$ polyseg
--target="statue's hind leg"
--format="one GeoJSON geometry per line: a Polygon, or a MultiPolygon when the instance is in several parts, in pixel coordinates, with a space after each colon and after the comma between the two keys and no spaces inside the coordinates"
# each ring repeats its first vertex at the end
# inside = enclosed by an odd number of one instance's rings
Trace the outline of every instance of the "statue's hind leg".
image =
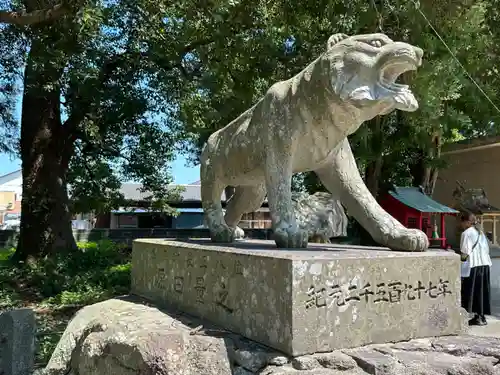
{"type": "Polygon", "coordinates": [[[237,226],[241,220],[242,214],[253,212],[257,210],[261,207],[266,195],[265,182],[261,184],[252,186],[238,186],[235,190],[234,194],[229,201],[226,210],[225,221],[228,226],[233,229],[238,237],[243,236],[244,232],[239,230],[237,226]],[[237,232],[241,232],[239,236],[237,232]]]}
{"type": "Polygon", "coordinates": [[[225,186],[217,177],[212,166],[205,163],[201,163],[200,171],[201,179],[201,197],[204,214],[205,224],[209,229],[212,242],[225,243],[233,242],[235,238],[234,230],[228,227],[228,226],[225,222],[221,202],[221,196],[225,186]]]}

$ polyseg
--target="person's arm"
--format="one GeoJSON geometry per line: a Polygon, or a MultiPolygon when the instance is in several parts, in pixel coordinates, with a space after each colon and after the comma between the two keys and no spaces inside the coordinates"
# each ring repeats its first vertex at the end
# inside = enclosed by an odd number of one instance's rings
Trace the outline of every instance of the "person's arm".
{"type": "Polygon", "coordinates": [[[470,254],[472,250],[471,237],[471,232],[470,230],[466,230],[462,233],[461,238],[460,249],[461,253],[469,255],[470,254]]]}

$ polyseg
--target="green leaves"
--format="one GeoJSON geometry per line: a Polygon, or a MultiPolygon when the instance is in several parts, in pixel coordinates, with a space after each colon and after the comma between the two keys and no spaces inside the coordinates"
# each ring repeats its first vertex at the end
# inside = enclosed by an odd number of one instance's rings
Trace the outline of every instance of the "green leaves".
{"type": "MultiPolygon", "coordinates": [[[[196,160],[202,145],[213,131],[224,126],[254,104],[274,82],[292,77],[323,52],[328,36],[337,32],[356,34],[382,30],[394,39],[409,41],[425,49],[425,63],[418,73],[406,77],[420,101],[420,110],[414,114],[392,114],[379,123],[368,123],[351,139],[361,166],[384,156],[384,171],[391,171],[387,179],[406,179],[418,149],[426,151],[434,147],[431,138],[438,133],[444,142],[458,137],[496,132],[500,115],[467,75],[466,70],[493,101],[498,97],[498,50],[500,35],[498,29],[498,0],[460,2],[459,6],[443,0],[414,2],[394,1],[390,3],[375,1],[288,1],[213,0],[209,1],[187,0],[173,2],[162,0],[85,0],[73,4],[70,11],[62,17],[38,25],[26,27],[2,26],[0,44],[11,46],[0,51],[0,145],[13,151],[16,132],[12,110],[19,91],[27,51],[32,41],[37,40],[47,47],[35,55],[38,66],[56,71],[56,80],[30,83],[49,93],[60,90],[62,99],[61,127],[68,129],[76,141],[68,179],[75,205],[102,210],[118,205],[121,198],[116,190],[122,181],[141,181],[158,203],[176,198],[176,192],[169,192],[170,172],[168,167],[179,145],[196,160]],[[442,37],[459,62],[452,56],[435,31],[442,37]],[[417,4],[433,27],[421,16],[417,4]]],[[[27,11],[17,2],[4,0],[0,5],[7,10],[27,11]]],[[[439,163],[425,156],[425,162],[433,166],[439,163]]]]}
{"type": "MultiPolygon", "coordinates": [[[[50,137],[60,137],[60,144],[74,143],[69,172],[66,176],[70,191],[74,211],[83,212],[94,210],[102,212],[124,204],[123,197],[118,191],[121,184],[126,181],[142,182],[156,208],[169,211],[168,201],[179,199],[179,193],[168,188],[172,180],[169,168],[180,133],[179,122],[175,116],[178,97],[183,89],[182,60],[198,41],[190,37],[180,38],[184,24],[165,20],[180,19],[184,11],[166,2],[118,0],[114,1],[83,0],[72,4],[71,9],[64,16],[27,27],[5,26],[0,34],[1,43],[12,47],[0,50],[0,86],[5,82],[0,98],[0,129],[4,132],[5,148],[11,145],[6,141],[12,139],[11,128],[15,134],[13,106],[18,99],[23,85],[39,95],[61,97],[61,116],[57,120],[61,126],[50,137]],[[22,70],[25,66],[27,50],[30,50],[31,66],[36,72],[36,77],[47,77],[42,80],[23,80],[22,70]]],[[[3,6],[21,11],[34,11],[14,2],[4,2],[3,6]]],[[[184,67],[189,72],[195,68],[184,67]]],[[[36,108],[41,111],[50,109],[36,108]]]]}
{"type": "MultiPolygon", "coordinates": [[[[498,97],[498,73],[494,70],[498,62],[496,35],[500,33],[491,31],[497,20],[496,1],[468,1],[453,5],[447,1],[395,2],[387,3],[354,1],[293,1],[282,0],[274,3],[261,2],[249,10],[242,1],[239,6],[248,12],[241,19],[238,7],[223,7],[224,25],[220,25],[220,19],[204,7],[185,14],[183,34],[189,28],[188,35],[212,35],[213,43],[192,51],[192,61],[196,62],[200,76],[189,80],[179,99],[180,119],[193,146],[191,150],[195,160],[201,147],[211,132],[224,126],[253,104],[274,82],[290,78],[323,52],[327,38],[336,31],[351,34],[382,31],[394,39],[408,41],[425,49],[424,64],[417,73],[403,78],[410,83],[420,102],[420,110],[413,114],[393,114],[384,119],[381,127],[375,129],[369,123],[354,135],[352,141],[361,166],[376,160],[383,154],[385,171],[390,171],[384,178],[405,181],[411,180],[412,164],[421,162],[430,167],[440,165],[433,140],[437,135],[441,142],[455,139],[462,133],[468,136],[497,132],[496,109],[484,97],[477,85],[491,98],[498,97]],[[241,29],[242,25],[253,25],[253,29],[244,30],[240,35],[228,31],[241,29]],[[218,26],[222,27],[220,33],[213,32],[218,26]]],[[[179,7],[191,2],[180,2],[179,7]]]]}

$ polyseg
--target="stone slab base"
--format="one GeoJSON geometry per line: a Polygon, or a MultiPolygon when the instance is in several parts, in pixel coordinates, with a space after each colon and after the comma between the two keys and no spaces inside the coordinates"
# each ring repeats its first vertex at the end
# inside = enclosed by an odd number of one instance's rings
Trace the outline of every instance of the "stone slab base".
{"type": "Polygon", "coordinates": [[[442,251],[415,253],[394,252],[380,248],[312,244],[309,250],[278,250],[271,241],[244,241],[222,246],[204,240],[178,241],[151,239],[134,240],[132,262],[132,292],[163,305],[170,305],[195,316],[211,321],[229,330],[293,356],[362,346],[368,344],[394,342],[415,338],[459,334],[464,328],[460,308],[460,262],[457,254],[442,251]]]}
{"type": "Polygon", "coordinates": [[[420,339],[393,344],[381,344],[294,357],[287,356],[230,332],[217,329],[205,321],[170,310],[160,310],[143,300],[131,296],[107,301],[82,308],[69,323],[46,368],[40,375],[55,375],[78,374],[92,375],[115,374],[125,375],[148,374],[199,375],[426,375],[500,375],[500,339],[495,337],[454,336],[420,339]]]}
{"type": "Polygon", "coordinates": [[[29,374],[33,371],[34,363],[35,339],[36,325],[34,312],[30,309],[17,309],[5,311],[0,314],[0,375],[24,375],[29,374]]]}

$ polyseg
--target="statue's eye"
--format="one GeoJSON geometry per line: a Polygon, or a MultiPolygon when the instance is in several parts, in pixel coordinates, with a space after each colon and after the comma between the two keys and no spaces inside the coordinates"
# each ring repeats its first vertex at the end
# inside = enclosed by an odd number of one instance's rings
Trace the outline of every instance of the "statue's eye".
{"type": "Polygon", "coordinates": [[[383,44],[381,40],[375,39],[377,40],[373,40],[370,42],[370,46],[371,45],[378,48],[382,47],[382,43],[383,44]]]}

